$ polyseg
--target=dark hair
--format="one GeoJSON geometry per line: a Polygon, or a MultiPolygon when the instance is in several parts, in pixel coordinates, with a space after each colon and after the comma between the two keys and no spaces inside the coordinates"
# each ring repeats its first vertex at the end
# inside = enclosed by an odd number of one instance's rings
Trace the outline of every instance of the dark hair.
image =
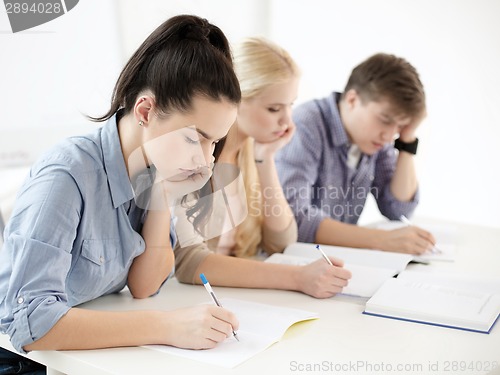
{"type": "Polygon", "coordinates": [[[111,105],[107,113],[100,117],[89,117],[95,121],[104,121],[109,119],[122,107],[127,114],[131,111],[138,96],[145,90],[151,91],[154,96],[158,115],[169,113],[173,110],[186,111],[191,108],[193,97],[199,95],[218,101],[224,99],[236,104],[242,99],[238,80],[234,72],[228,40],[220,29],[206,20],[193,15],[179,15],[169,19],[152,32],[132,56],[123,69],[114,88],[111,105]]]}
{"type": "Polygon", "coordinates": [[[364,101],[376,101],[383,98],[388,99],[398,110],[402,111],[407,115],[419,117],[425,113],[425,92],[416,69],[408,62],[405,59],[388,54],[379,53],[370,57],[354,68],[345,87],[344,94],[351,89],[354,89],[364,101]]]}
{"type": "MultiPolygon", "coordinates": [[[[123,107],[125,113],[130,113],[134,106],[137,98],[143,91],[148,90],[154,95],[157,115],[166,115],[175,110],[186,112],[191,108],[194,97],[198,95],[217,101],[224,99],[237,105],[241,100],[241,93],[239,83],[233,68],[232,57],[228,40],[221,30],[204,19],[191,15],[179,15],[169,19],[157,28],[142,44],[126,64],[120,75],[114,88],[111,105],[107,113],[100,117],[89,117],[95,121],[104,121],[109,119],[123,107]]],[[[212,210],[211,199],[198,201],[188,209],[187,213],[195,228],[200,232],[212,210]]],[[[210,180],[203,189],[194,194],[200,197],[210,195],[211,185],[210,180]]],[[[218,154],[214,155],[217,161],[218,154]]]]}

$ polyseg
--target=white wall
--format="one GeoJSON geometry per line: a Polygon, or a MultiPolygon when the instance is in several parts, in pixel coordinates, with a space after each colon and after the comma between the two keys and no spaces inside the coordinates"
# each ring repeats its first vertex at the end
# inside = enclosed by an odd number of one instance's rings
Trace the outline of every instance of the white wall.
{"type": "Polygon", "coordinates": [[[122,45],[118,33],[116,3],[111,0],[82,0],[68,13],[50,22],[20,33],[12,34],[4,6],[0,6],[0,114],[0,166],[23,165],[30,164],[43,151],[59,140],[70,135],[91,131],[95,127],[85,119],[85,114],[98,115],[106,111],[109,105],[112,89],[121,68],[123,57],[122,45]]]}
{"type": "MultiPolygon", "coordinates": [[[[0,165],[14,161],[27,162],[52,143],[54,139],[80,132],[89,127],[80,113],[100,113],[107,107],[112,88],[122,64],[148,34],[169,16],[182,13],[197,14],[220,26],[232,42],[251,35],[264,35],[272,38],[290,51],[304,71],[298,102],[328,94],[331,90],[342,90],[352,67],[375,52],[384,51],[405,57],[418,68],[427,93],[429,115],[418,132],[421,142],[417,163],[423,193],[417,215],[500,227],[499,167],[500,113],[500,75],[497,68],[500,64],[500,2],[495,0],[246,0],[83,0],[67,15],[27,32],[11,35],[6,14],[0,10],[0,105],[2,116],[0,123],[0,165]],[[28,130],[28,136],[19,134],[20,129],[28,130]]],[[[362,223],[378,218],[372,201],[363,214],[362,223]]]]}
{"type": "Polygon", "coordinates": [[[132,0],[120,0],[119,4],[121,28],[123,33],[126,55],[130,56],[145,38],[159,25],[169,17],[180,14],[195,14],[206,19],[221,28],[231,41],[235,41],[250,35],[265,35],[269,33],[268,28],[271,2],[267,0],[151,0],[144,1],[132,0]]]}
{"type": "Polygon", "coordinates": [[[262,0],[243,0],[238,2],[227,0],[204,1],[200,0],[150,0],[146,1],[130,0],[81,0],[70,12],[50,22],[20,33],[12,34],[5,8],[0,5],[0,108],[2,115],[0,123],[0,167],[23,166],[29,165],[45,150],[61,139],[71,135],[85,133],[97,126],[87,121],[84,114],[99,115],[107,110],[114,84],[122,67],[128,58],[149,33],[169,17],[181,13],[195,13],[208,18],[225,30],[235,39],[248,35],[266,33],[262,14],[268,14],[269,2],[262,0]]]}
{"type": "MultiPolygon", "coordinates": [[[[207,18],[222,28],[232,43],[250,35],[263,35],[271,38],[288,49],[304,71],[298,102],[325,95],[334,90],[342,90],[353,67],[373,53],[380,52],[394,53],[408,59],[419,71],[426,90],[428,101],[428,117],[419,130],[420,144],[417,166],[421,187],[422,198],[416,215],[500,227],[500,197],[499,166],[500,158],[496,144],[500,138],[500,86],[500,74],[496,71],[500,63],[500,2],[496,0],[350,0],[247,0],[243,1],[221,0],[152,0],[140,3],[134,0],[127,0],[120,3],[122,25],[126,25],[125,49],[129,55],[150,31],[167,17],[178,13],[193,13],[207,18]]],[[[370,199],[361,219],[361,224],[377,220],[381,217],[374,203],[370,199]]]]}
{"type": "MultiPolygon", "coordinates": [[[[353,67],[370,55],[377,52],[386,52],[406,57],[419,71],[427,93],[428,117],[419,130],[420,143],[417,165],[421,186],[422,198],[416,215],[500,227],[500,146],[500,76],[499,72],[500,60],[500,2],[495,0],[381,0],[377,1],[367,0],[273,0],[271,34],[274,39],[288,49],[303,69],[302,89],[299,101],[326,94],[333,90],[341,91],[353,67]]],[[[372,201],[363,214],[363,222],[375,218],[376,209],[372,201]]]]}

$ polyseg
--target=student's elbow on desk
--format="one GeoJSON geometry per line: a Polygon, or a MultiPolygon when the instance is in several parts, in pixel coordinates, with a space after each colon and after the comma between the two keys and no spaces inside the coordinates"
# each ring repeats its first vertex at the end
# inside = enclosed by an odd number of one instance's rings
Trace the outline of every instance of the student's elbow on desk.
{"type": "Polygon", "coordinates": [[[148,298],[158,293],[163,283],[157,286],[156,283],[131,283],[129,279],[128,287],[131,294],[133,298],[138,299],[143,299],[148,298]]]}
{"type": "Polygon", "coordinates": [[[63,332],[57,328],[60,328],[55,326],[43,336],[32,342],[28,344],[23,346],[23,350],[27,352],[35,351],[50,350],[61,350],[65,349],[62,345],[62,343],[64,336],[70,334],[67,332],[63,332]]]}
{"type": "Polygon", "coordinates": [[[130,285],[128,285],[131,294],[133,298],[138,299],[143,299],[151,297],[155,295],[160,291],[161,285],[156,288],[149,285],[142,285],[133,287],[130,285]]]}
{"type": "Polygon", "coordinates": [[[52,348],[46,347],[42,344],[39,343],[40,340],[37,340],[30,344],[24,346],[23,349],[24,350],[27,352],[45,350],[49,350],[52,348]]]}
{"type": "Polygon", "coordinates": [[[129,288],[131,293],[132,297],[136,299],[144,299],[149,297],[154,293],[149,293],[144,291],[140,291],[134,290],[129,288]]]}

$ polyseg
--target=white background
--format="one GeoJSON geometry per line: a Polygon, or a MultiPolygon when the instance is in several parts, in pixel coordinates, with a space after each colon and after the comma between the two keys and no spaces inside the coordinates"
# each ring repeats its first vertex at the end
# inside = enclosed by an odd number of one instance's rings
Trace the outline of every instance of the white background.
{"type": "MultiPolygon", "coordinates": [[[[268,0],[119,0],[80,0],[79,4],[65,16],[28,31],[12,34],[4,7],[0,8],[0,166],[27,165],[42,151],[62,137],[87,131],[94,127],[81,114],[100,114],[107,109],[112,88],[122,65],[144,38],[160,23],[170,16],[181,13],[192,13],[205,17],[222,28],[232,43],[246,36],[262,35],[275,40],[289,51],[301,67],[303,75],[298,102],[326,95],[333,90],[341,91],[353,67],[373,53],[386,52],[405,57],[419,70],[428,98],[428,116],[419,130],[420,146],[416,160],[422,196],[416,215],[490,226],[500,227],[499,167],[500,137],[500,42],[500,1],[492,0],[268,0]]],[[[366,223],[379,217],[373,202],[369,202],[360,222],[366,223]]]]}

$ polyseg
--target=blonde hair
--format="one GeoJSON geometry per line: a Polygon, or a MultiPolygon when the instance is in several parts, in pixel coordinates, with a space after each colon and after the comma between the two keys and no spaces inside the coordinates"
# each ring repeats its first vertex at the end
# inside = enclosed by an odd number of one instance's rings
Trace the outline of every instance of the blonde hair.
{"type": "MultiPolygon", "coordinates": [[[[235,71],[239,81],[243,100],[249,99],[258,95],[266,88],[273,85],[287,82],[300,74],[300,70],[287,51],[267,39],[255,37],[246,39],[236,46],[233,52],[235,71]]],[[[262,195],[253,153],[254,140],[249,138],[239,152],[237,163],[242,172],[247,200],[248,216],[238,227],[235,239],[234,255],[240,257],[249,257],[255,255],[262,240],[262,224],[263,220],[262,209],[262,195]]]]}

